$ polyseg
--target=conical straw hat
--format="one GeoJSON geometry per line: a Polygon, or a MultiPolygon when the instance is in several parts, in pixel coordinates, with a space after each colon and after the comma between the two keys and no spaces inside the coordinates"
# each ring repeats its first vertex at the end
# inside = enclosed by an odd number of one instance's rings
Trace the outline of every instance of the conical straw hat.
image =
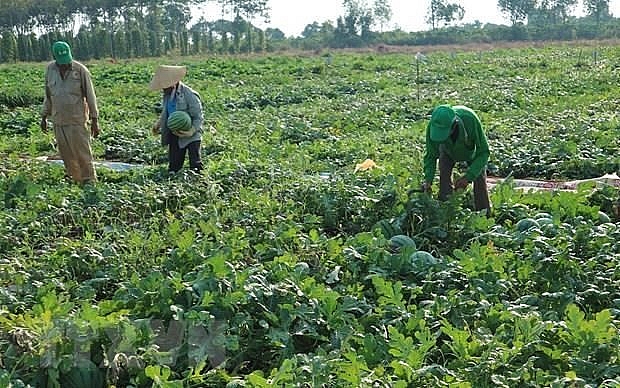
{"type": "Polygon", "coordinates": [[[187,70],[185,66],[159,65],[148,87],[152,90],[159,90],[167,88],[172,86],[181,81],[186,74],[187,70]]]}

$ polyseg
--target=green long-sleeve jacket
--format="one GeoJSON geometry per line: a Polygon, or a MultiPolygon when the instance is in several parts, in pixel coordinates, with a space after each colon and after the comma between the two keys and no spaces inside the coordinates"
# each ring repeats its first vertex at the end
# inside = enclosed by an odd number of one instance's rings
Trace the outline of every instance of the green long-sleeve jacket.
{"type": "Polygon", "coordinates": [[[426,132],[426,152],[424,158],[424,173],[426,182],[432,182],[435,175],[440,145],[444,144],[444,150],[450,158],[457,162],[462,161],[468,162],[469,166],[465,176],[470,183],[480,176],[487,164],[489,157],[489,149],[485,133],[484,133],[481,121],[474,111],[467,107],[463,106],[452,106],[463,125],[459,125],[459,135],[454,143],[450,137],[443,143],[433,142],[430,138],[430,122],[427,127],[426,132]]]}

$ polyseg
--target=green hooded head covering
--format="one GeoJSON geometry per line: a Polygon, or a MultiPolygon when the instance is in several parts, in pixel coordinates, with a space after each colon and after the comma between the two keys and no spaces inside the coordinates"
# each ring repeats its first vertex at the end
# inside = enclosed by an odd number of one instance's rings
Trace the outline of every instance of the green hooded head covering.
{"type": "Polygon", "coordinates": [[[62,41],[58,41],[53,44],[52,49],[53,55],[55,60],[57,64],[61,65],[65,65],[71,63],[72,59],[72,55],[70,46],[66,42],[62,41]]]}
{"type": "Polygon", "coordinates": [[[437,106],[433,111],[430,121],[430,139],[435,142],[444,142],[450,134],[453,123],[456,118],[456,114],[454,110],[451,106],[446,104],[437,106]]]}

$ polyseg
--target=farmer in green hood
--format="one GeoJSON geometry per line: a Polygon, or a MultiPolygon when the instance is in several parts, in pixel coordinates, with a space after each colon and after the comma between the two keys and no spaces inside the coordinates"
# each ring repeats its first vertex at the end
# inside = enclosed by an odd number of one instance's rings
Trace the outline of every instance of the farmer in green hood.
{"type": "Polygon", "coordinates": [[[54,133],[60,155],[64,163],[66,175],[70,177],[75,181],[81,183],[95,182],[97,178],[94,166],[91,145],[91,134],[95,139],[99,134],[97,101],[89,70],[80,62],[73,60],[70,46],[66,42],[56,41],[52,47],[53,61],[48,64],[45,71],[45,93],[41,116],[40,127],[45,133],[48,129],[47,117],[51,116],[54,133]],[[90,131],[86,128],[87,119],[90,119],[90,131]]]}
{"type": "Polygon", "coordinates": [[[486,180],[486,167],[489,157],[489,149],[481,121],[475,112],[466,106],[452,106],[445,104],[436,107],[433,111],[426,132],[426,152],[424,158],[424,172],[425,180],[422,186],[422,190],[430,193],[438,159],[440,172],[439,185],[439,200],[445,200],[455,189],[460,190],[466,188],[473,181],[474,199],[475,210],[487,210],[487,214],[490,214],[490,203],[486,180]],[[456,162],[466,162],[468,167],[464,175],[458,178],[453,185],[452,174],[456,162]]]}

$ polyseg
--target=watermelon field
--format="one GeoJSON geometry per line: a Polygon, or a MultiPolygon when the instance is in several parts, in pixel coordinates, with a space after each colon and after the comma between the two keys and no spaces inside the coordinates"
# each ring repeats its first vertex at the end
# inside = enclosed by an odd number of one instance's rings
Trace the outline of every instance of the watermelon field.
{"type": "Polygon", "coordinates": [[[515,179],[582,180],[620,172],[620,45],[595,45],[473,50],[448,49],[429,52],[423,58],[412,52],[335,52],[244,57],[169,57],[153,60],[88,62],[99,101],[101,134],[93,143],[99,183],[82,186],[66,181],[52,135],[39,129],[45,63],[22,63],[0,67],[0,387],[620,387],[620,187],[586,182],[574,191],[522,190],[514,185],[515,179]],[[422,181],[425,131],[431,109],[440,103],[465,104],[480,114],[491,148],[488,175],[507,179],[491,189],[492,217],[474,211],[471,187],[442,203],[433,196],[416,192],[422,181]],[[167,173],[167,154],[151,131],[161,97],[147,87],[157,64],[188,65],[185,82],[201,94],[208,125],[202,143],[204,172],[167,173]],[[124,169],[109,168],[104,161],[123,162],[124,169]]]}

